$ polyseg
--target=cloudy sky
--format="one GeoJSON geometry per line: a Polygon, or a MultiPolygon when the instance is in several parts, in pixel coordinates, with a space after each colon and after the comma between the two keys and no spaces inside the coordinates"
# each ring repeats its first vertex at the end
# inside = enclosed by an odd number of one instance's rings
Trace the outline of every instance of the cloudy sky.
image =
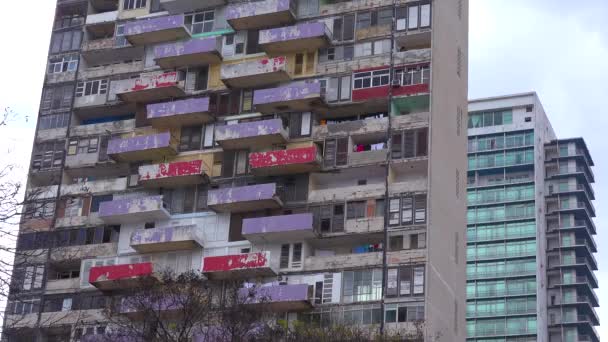
{"type": "MultiPolygon", "coordinates": [[[[597,255],[602,271],[597,274],[602,285],[608,284],[608,237],[603,230],[608,212],[608,164],[608,139],[604,140],[608,126],[608,116],[603,101],[608,98],[608,3],[604,0],[587,0],[576,2],[561,0],[470,0],[470,4],[469,97],[476,98],[535,90],[539,96],[558,136],[563,137],[584,137],[594,157],[597,199],[595,204],[599,217],[595,220],[599,232],[597,239],[601,252],[597,255]]],[[[0,128],[0,166],[9,161],[22,165],[22,171],[16,176],[25,177],[45,67],[55,0],[38,0],[34,12],[30,1],[10,1],[0,13],[0,30],[3,49],[0,60],[5,75],[0,83],[0,109],[10,107],[19,115],[8,128],[0,128]],[[23,19],[27,12],[27,21],[23,19]]],[[[608,296],[600,294],[601,307],[600,315],[608,317],[608,296]]],[[[608,323],[600,329],[601,335],[608,338],[608,323]]]]}

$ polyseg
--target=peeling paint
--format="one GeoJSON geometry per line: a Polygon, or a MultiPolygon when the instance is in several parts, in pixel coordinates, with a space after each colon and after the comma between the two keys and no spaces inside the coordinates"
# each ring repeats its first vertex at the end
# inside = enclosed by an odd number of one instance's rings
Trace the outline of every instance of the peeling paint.
{"type": "Polygon", "coordinates": [[[266,30],[261,30],[259,34],[259,43],[260,45],[287,41],[292,40],[321,37],[330,37],[329,31],[323,22],[312,22],[310,23],[304,23],[292,26],[268,29],[266,30]]]}
{"type": "Polygon", "coordinates": [[[91,267],[89,275],[89,282],[93,283],[105,281],[113,281],[128,278],[147,276],[152,275],[153,271],[153,264],[149,262],[145,263],[127,264],[118,265],[100,266],[91,267]]]}
{"type": "Polygon", "coordinates": [[[174,15],[172,16],[167,16],[151,18],[127,22],[124,27],[125,36],[129,36],[142,34],[147,33],[152,33],[160,31],[174,29],[184,27],[184,15],[174,15]]]}
{"type": "Polygon", "coordinates": [[[167,178],[185,176],[202,175],[203,171],[202,166],[203,160],[192,160],[194,161],[173,162],[139,166],[139,172],[140,180],[144,181],[146,180],[163,179],[167,178]]]}
{"type": "Polygon", "coordinates": [[[301,301],[305,301],[309,300],[309,284],[294,284],[292,285],[278,285],[257,287],[252,290],[247,288],[240,289],[239,294],[245,304],[253,304],[263,302],[280,302],[301,301]]]}
{"type": "Polygon", "coordinates": [[[245,269],[252,269],[269,267],[269,252],[260,252],[256,253],[252,253],[232,255],[216,256],[203,257],[203,272],[218,272],[231,271],[245,269]]]}
{"type": "Polygon", "coordinates": [[[163,133],[125,138],[121,138],[111,139],[108,144],[107,153],[109,155],[154,149],[171,147],[170,143],[171,137],[170,132],[163,132],[163,133]]]}
{"type": "Polygon", "coordinates": [[[264,1],[259,1],[251,3],[246,3],[232,4],[227,6],[225,16],[228,21],[236,19],[256,16],[290,10],[290,0],[268,0],[264,1]]]}
{"type": "Polygon", "coordinates": [[[222,80],[259,75],[266,75],[270,73],[287,72],[287,58],[284,56],[277,56],[279,57],[266,58],[238,63],[228,64],[221,64],[220,75],[222,80]]]}
{"type": "Polygon", "coordinates": [[[281,134],[283,131],[283,124],[281,119],[269,119],[271,120],[266,120],[242,123],[239,124],[216,126],[215,131],[215,139],[219,142],[225,140],[239,139],[274,134],[281,134]]]}
{"type": "Polygon", "coordinates": [[[177,42],[156,46],[154,49],[154,58],[158,59],[174,57],[186,55],[201,54],[206,53],[217,54],[219,58],[219,52],[221,49],[220,37],[208,37],[210,38],[192,39],[181,42],[177,42]]]}
{"type": "Polygon", "coordinates": [[[261,184],[246,186],[230,188],[210,190],[208,192],[208,205],[212,206],[215,205],[262,200],[268,200],[273,199],[276,195],[276,183],[268,183],[266,184],[261,184]]]}
{"type": "Polygon", "coordinates": [[[155,196],[150,196],[146,197],[116,200],[101,202],[99,206],[99,212],[98,216],[101,218],[111,216],[130,214],[155,211],[163,208],[162,194],[155,196]]]}
{"type": "Polygon", "coordinates": [[[317,148],[315,145],[310,147],[298,148],[283,150],[279,150],[264,152],[249,153],[249,164],[252,169],[294,164],[298,164],[315,163],[317,160],[317,148]]]}
{"type": "Polygon", "coordinates": [[[253,104],[256,105],[273,103],[277,104],[285,102],[308,99],[321,99],[321,85],[317,82],[294,82],[285,86],[274,88],[256,90],[254,93],[253,104]]]}
{"type": "Polygon", "coordinates": [[[242,226],[242,235],[272,233],[283,233],[293,231],[313,231],[313,218],[312,213],[303,213],[301,214],[297,214],[265,217],[244,219],[242,226]]]}
{"type": "Polygon", "coordinates": [[[179,86],[179,80],[177,72],[169,72],[165,73],[142,74],[139,78],[116,81],[112,82],[112,84],[115,88],[115,93],[118,94],[128,93],[174,86],[179,86]]]}
{"type": "Polygon", "coordinates": [[[203,97],[201,98],[191,98],[184,100],[152,104],[146,106],[148,119],[162,118],[167,117],[194,113],[209,112],[209,97],[203,97]]]}

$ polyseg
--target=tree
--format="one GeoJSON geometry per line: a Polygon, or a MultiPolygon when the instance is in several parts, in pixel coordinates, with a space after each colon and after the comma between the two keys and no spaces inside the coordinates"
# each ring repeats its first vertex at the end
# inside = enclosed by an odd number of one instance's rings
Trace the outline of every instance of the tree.
{"type": "Polygon", "coordinates": [[[284,314],[273,312],[266,305],[272,300],[258,284],[244,289],[243,282],[232,280],[208,280],[199,273],[189,272],[175,277],[169,270],[156,276],[140,279],[132,288],[111,294],[113,303],[105,312],[111,332],[100,338],[104,341],[137,341],[182,342],[190,341],[203,342],[209,341],[226,342],[257,341],[297,342],[312,341],[326,342],[333,341],[424,341],[421,322],[416,322],[414,331],[390,330],[383,336],[379,336],[377,326],[363,327],[342,322],[322,327],[317,325],[301,321],[285,321],[284,314]]]}

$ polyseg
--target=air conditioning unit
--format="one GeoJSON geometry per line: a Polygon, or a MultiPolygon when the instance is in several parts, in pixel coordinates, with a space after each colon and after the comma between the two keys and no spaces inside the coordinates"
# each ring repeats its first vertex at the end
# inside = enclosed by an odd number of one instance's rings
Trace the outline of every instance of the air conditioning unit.
{"type": "Polygon", "coordinates": [[[392,87],[399,87],[401,86],[400,79],[396,78],[393,78],[391,83],[392,87]]]}

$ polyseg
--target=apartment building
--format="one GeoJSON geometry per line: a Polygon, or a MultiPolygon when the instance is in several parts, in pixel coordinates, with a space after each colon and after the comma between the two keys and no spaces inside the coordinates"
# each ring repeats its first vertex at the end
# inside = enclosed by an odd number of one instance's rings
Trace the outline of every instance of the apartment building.
{"type": "Polygon", "coordinates": [[[547,341],[551,342],[600,341],[595,327],[599,324],[598,316],[594,308],[598,306],[596,269],[597,264],[594,254],[597,250],[594,238],[596,231],[593,220],[595,216],[592,167],[593,162],[583,138],[558,140],[535,92],[470,101],[469,106],[468,176],[467,285],[467,341],[547,341]]]}
{"type": "Polygon", "coordinates": [[[277,317],[329,324],[338,322],[410,330],[416,321],[424,321],[424,332],[435,341],[465,340],[465,210],[467,70],[468,0],[415,1],[409,0],[267,0],[252,2],[217,0],[58,0],[28,184],[28,210],[22,221],[17,249],[28,258],[18,256],[4,325],[5,341],[79,341],[111,331],[102,314],[110,296],[118,295],[141,277],[153,276],[166,269],[200,271],[211,280],[234,279],[276,288],[277,300],[291,305],[277,317]]]}

